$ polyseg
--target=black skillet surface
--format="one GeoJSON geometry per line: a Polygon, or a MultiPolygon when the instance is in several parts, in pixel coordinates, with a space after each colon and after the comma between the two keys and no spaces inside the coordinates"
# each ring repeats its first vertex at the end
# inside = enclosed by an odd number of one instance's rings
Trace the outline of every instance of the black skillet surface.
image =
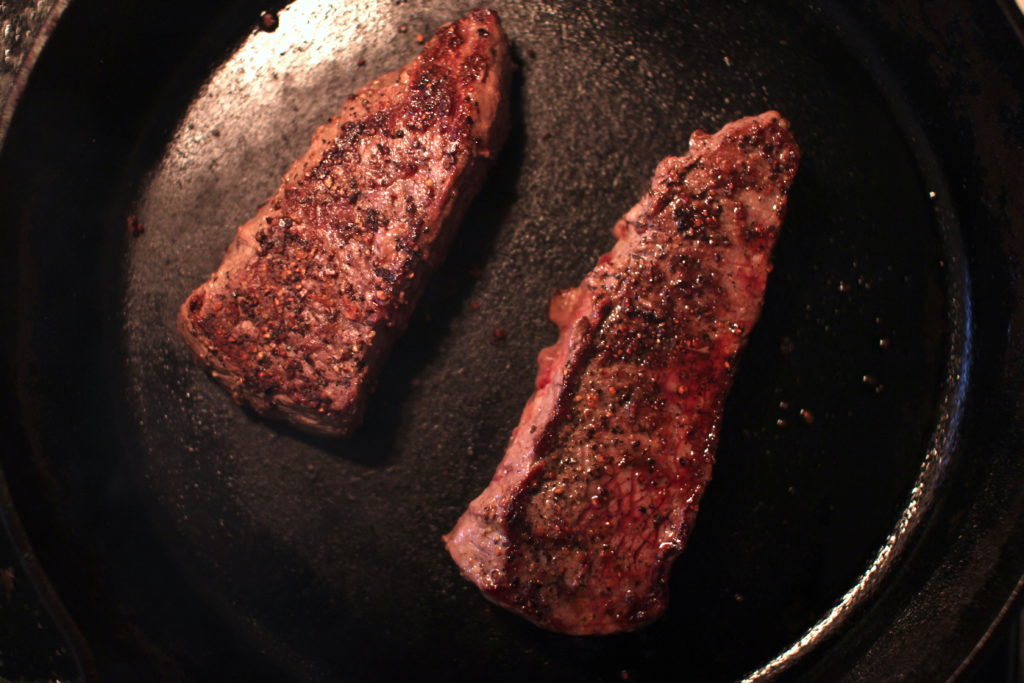
{"type": "Polygon", "coordinates": [[[243,0],[218,4],[77,0],[65,11],[17,104],[0,161],[5,372],[4,470],[19,522],[75,626],[67,624],[87,672],[108,680],[179,679],[722,680],[779,673],[817,680],[942,679],[962,665],[1018,587],[1024,564],[1024,467],[1019,456],[1021,366],[1017,272],[1024,212],[1019,176],[1024,129],[1024,50],[997,6],[803,6],[796,3],[496,3],[520,61],[513,136],[380,381],[364,427],[351,440],[317,440],[239,410],[193,365],[173,329],[176,306],[217,264],[225,245],[348,91],[416,54],[416,38],[471,6],[458,0],[389,3],[298,0],[280,12],[276,32],[255,31],[263,6],[243,0]],[[637,199],[659,157],[684,152],[690,131],[774,107],[789,117],[805,154],[765,306],[728,405],[718,463],[690,545],[674,569],[670,613],[640,633],[604,638],[574,638],[543,632],[488,604],[460,576],[438,540],[488,480],[531,387],[535,352],[555,337],[543,311],[552,289],[575,284],[611,242],[610,225],[637,199]],[[132,238],[125,223],[136,214],[146,232],[132,238]]]}

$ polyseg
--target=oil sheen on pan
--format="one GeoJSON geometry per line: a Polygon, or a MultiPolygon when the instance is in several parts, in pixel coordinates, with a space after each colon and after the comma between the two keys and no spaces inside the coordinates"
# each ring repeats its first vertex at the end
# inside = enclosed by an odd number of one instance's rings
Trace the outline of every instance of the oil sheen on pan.
{"type": "Polygon", "coordinates": [[[268,417],[284,419],[305,432],[344,437],[360,424],[366,399],[386,355],[405,326],[431,272],[442,259],[462,217],[508,134],[509,44],[494,11],[478,10],[440,28],[415,61],[375,80],[349,98],[339,114],[316,131],[310,148],[287,172],[279,188],[254,217],[240,227],[218,270],[189,296],[179,311],[178,328],[194,355],[237,401],[268,417]]]}
{"type": "Polygon", "coordinates": [[[549,314],[560,330],[558,342],[540,352],[536,387],[491,482],[444,539],[461,571],[491,600],[548,629],[578,635],[632,631],[658,617],[667,608],[667,578],[673,562],[685,545],[711,472],[724,402],[749,332],[759,317],[774,248],[800,155],[787,121],[774,111],[730,123],[714,135],[694,132],[687,156],[666,158],[657,166],[649,191],[613,228],[618,242],[577,287],[554,297],[549,314]]]}

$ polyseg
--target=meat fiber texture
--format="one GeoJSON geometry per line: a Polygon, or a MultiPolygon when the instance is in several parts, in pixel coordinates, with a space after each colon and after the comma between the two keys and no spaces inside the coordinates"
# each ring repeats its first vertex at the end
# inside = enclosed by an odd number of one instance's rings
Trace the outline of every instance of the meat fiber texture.
{"type": "Polygon", "coordinates": [[[731,122],[716,134],[693,133],[688,155],[661,160],[647,194],[613,228],[618,241],[578,286],[553,299],[550,314],[561,333],[556,343],[540,352],[536,387],[491,482],[443,540],[462,572],[491,600],[546,628],[571,634],[604,634],[637,629],[665,611],[670,568],[686,542],[712,469],[723,409],[742,348],[760,313],[773,250],[800,155],[787,122],[775,111],[731,122]]]}
{"type": "Polygon", "coordinates": [[[310,149],[287,171],[279,188],[252,219],[240,227],[218,270],[183,302],[178,319],[180,333],[199,362],[241,403],[268,417],[282,419],[305,431],[334,436],[347,435],[361,422],[365,401],[386,354],[405,325],[431,271],[443,257],[463,214],[508,134],[509,44],[494,11],[476,10],[438,30],[417,58],[401,70],[382,76],[348,98],[340,113],[315,132],[310,149]]]}

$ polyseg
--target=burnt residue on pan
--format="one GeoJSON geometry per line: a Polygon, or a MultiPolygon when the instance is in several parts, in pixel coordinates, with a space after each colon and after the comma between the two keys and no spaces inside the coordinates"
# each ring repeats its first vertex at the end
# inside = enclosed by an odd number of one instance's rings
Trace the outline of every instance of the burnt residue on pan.
{"type": "Polygon", "coordinates": [[[511,139],[379,382],[363,427],[348,441],[310,437],[270,424],[236,407],[190,360],[174,331],[175,307],[215,266],[236,225],[250,215],[348,91],[419,52],[416,38],[469,9],[465,2],[323,2],[144,5],[123,0],[78,0],[67,8],[18,104],[0,161],[3,298],[4,391],[13,391],[12,454],[3,461],[13,501],[44,569],[88,641],[99,673],[108,678],[376,679],[410,677],[429,669],[452,679],[543,680],[722,680],[792,671],[831,680],[844,670],[932,672],[941,679],[965,656],[1012,588],[1022,514],[1020,461],[1007,456],[1015,407],[1012,285],[1003,260],[1018,249],[1003,221],[1020,217],[1020,199],[998,190],[1015,126],[974,127],[972,119],[1019,121],[1021,74],[997,68],[1021,52],[994,8],[961,7],[956,23],[940,9],[872,4],[867,10],[795,3],[494,2],[516,47],[520,69],[511,139]],[[726,410],[716,470],[691,541],[672,576],[672,603],[663,620],[638,633],[594,640],[546,633],[490,607],[461,579],[438,540],[493,472],[532,383],[535,351],[556,338],[544,311],[552,289],[575,284],[614,240],[606,228],[635,200],[661,156],[684,152],[689,132],[772,107],[788,116],[804,151],[765,304],[726,410]],[[879,644],[907,602],[944,594],[928,573],[946,562],[943,545],[985,562],[947,565],[956,590],[940,610],[914,612],[941,638],[903,650],[879,644]],[[973,400],[1000,399],[957,420],[963,391],[984,379],[973,400]],[[952,40],[962,61],[934,63],[952,40]],[[965,269],[983,269],[973,299],[965,269]],[[277,13],[274,32],[258,28],[266,11],[277,13]],[[137,238],[124,229],[129,215],[146,228],[137,238]],[[969,446],[987,455],[984,468],[963,454],[969,446]],[[994,551],[970,553],[972,539],[994,551]],[[959,214],[970,260],[961,252],[959,214]]]}

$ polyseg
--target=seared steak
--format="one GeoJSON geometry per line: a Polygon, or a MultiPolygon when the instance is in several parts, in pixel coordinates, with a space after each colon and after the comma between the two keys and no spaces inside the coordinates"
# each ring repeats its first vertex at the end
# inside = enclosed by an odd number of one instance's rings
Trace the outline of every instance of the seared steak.
{"type": "Polygon", "coordinates": [[[497,155],[508,130],[509,45],[494,11],[478,10],[440,28],[415,61],[374,81],[349,98],[339,114],[316,131],[310,148],[287,172],[280,187],[252,219],[240,227],[218,270],[183,303],[178,320],[180,332],[199,361],[242,403],[267,416],[285,419],[304,431],[343,436],[359,425],[365,400],[382,361],[405,324],[433,267],[440,261],[467,206],[480,185],[489,161],[497,155]]]}
{"type": "Polygon", "coordinates": [[[558,342],[540,352],[536,386],[491,483],[469,507],[445,539],[449,551],[463,572],[488,598],[546,628],[573,634],[602,634],[635,629],[658,617],[667,606],[667,581],[671,565],[684,546],[711,473],[723,406],[743,345],[760,312],[770,260],[798,162],[798,149],[785,121],[775,111],[731,123],[714,135],[694,132],[687,156],[664,159],[657,167],[650,190],[613,228],[618,241],[578,287],[554,298],[550,315],[561,331],[558,342]]]}

